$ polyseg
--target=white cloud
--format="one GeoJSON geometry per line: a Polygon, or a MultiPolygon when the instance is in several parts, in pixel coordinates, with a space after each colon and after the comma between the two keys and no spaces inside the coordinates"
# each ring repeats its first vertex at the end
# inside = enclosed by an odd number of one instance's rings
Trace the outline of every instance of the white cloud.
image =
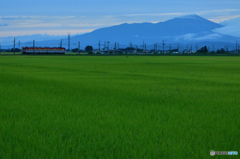
{"type": "Polygon", "coordinates": [[[192,40],[196,41],[207,40],[211,40],[218,39],[222,37],[223,36],[215,33],[214,34],[210,34],[202,36],[198,36],[197,34],[187,34],[180,36],[176,37],[175,40],[176,41],[183,39],[184,40],[192,40]]]}
{"type": "Polygon", "coordinates": [[[184,34],[186,35],[179,36],[175,38],[175,41],[177,41],[181,39],[188,40],[192,40],[194,38],[195,34],[184,34]]]}
{"type": "Polygon", "coordinates": [[[0,31],[1,38],[2,37],[15,36],[19,36],[19,35],[23,36],[25,35],[40,34],[45,35],[43,34],[54,35],[67,35],[69,31],[72,34],[80,34],[90,32],[94,30],[92,29],[73,29],[69,30],[65,29],[59,29],[55,30],[49,29],[42,29],[40,30],[23,30],[7,31],[8,32],[4,31],[0,31]]]}
{"type": "Polygon", "coordinates": [[[222,37],[222,35],[216,34],[208,34],[210,35],[206,35],[201,37],[194,38],[197,40],[207,40],[218,39],[222,37]]]}
{"type": "Polygon", "coordinates": [[[2,16],[0,19],[5,20],[10,20],[23,19],[32,19],[28,16],[2,16]]]}
{"type": "Polygon", "coordinates": [[[31,28],[38,27],[36,28],[42,27],[42,28],[46,27],[49,28],[53,27],[57,27],[61,26],[61,24],[55,23],[19,23],[15,26],[11,26],[8,28],[31,28]]]}
{"type": "Polygon", "coordinates": [[[158,18],[158,22],[168,20],[179,16],[183,16],[187,15],[196,14],[203,17],[208,19],[209,20],[217,23],[221,22],[225,20],[229,20],[230,19],[239,17],[240,15],[239,16],[240,9],[223,9],[219,10],[208,10],[189,12],[180,12],[162,13],[149,13],[131,14],[125,14],[122,16],[127,17],[132,17],[136,18],[137,17],[141,17],[142,19],[145,17],[147,17],[148,21],[146,22],[152,22],[153,17],[158,18]]]}
{"type": "Polygon", "coordinates": [[[240,11],[240,9],[222,9],[220,10],[210,10],[200,11],[196,13],[199,14],[203,14],[216,13],[229,12],[236,12],[240,11]]]}
{"type": "Polygon", "coordinates": [[[213,30],[214,32],[219,34],[228,35],[236,37],[240,37],[240,16],[239,18],[231,19],[227,21],[225,21],[219,24],[225,25],[223,26],[225,27],[215,29],[213,30]]]}
{"type": "Polygon", "coordinates": [[[124,16],[132,17],[137,16],[167,16],[171,15],[172,17],[172,15],[177,16],[182,15],[187,13],[147,13],[145,14],[125,14],[124,16]]]}
{"type": "Polygon", "coordinates": [[[214,17],[211,19],[207,19],[214,22],[219,23],[222,25],[227,25],[223,22],[240,17],[240,15],[234,15],[230,16],[222,16],[214,17]]]}
{"type": "Polygon", "coordinates": [[[59,17],[59,19],[71,19],[77,17],[75,16],[69,16],[65,17],[59,17]]]}

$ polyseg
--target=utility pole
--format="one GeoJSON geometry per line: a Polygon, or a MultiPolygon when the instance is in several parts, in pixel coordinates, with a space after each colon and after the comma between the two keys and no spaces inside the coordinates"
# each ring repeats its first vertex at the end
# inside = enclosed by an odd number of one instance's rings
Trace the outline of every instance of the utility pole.
{"type": "Polygon", "coordinates": [[[107,41],[104,41],[104,50],[109,50],[109,43],[111,42],[107,41]]]}
{"type": "Polygon", "coordinates": [[[33,54],[35,51],[35,40],[33,40],[33,54]]]}
{"type": "Polygon", "coordinates": [[[131,54],[133,50],[132,46],[132,43],[130,41],[130,48],[131,54]]]}
{"type": "Polygon", "coordinates": [[[68,33],[68,51],[70,51],[70,33],[68,33]]]}
{"type": "Polygon", "coordinates": [[[78,42],[78,53],[80,53],[80,42],[78,42]]]}
{"type": "Polygon", "coordinates": [[[162,43],[163,47],[163,53],[164,51],[164,46],[165,44],[163,39],[162,43]]]}
{"type": "Polygon", "coordinates": [[[115,44],[114,50],[116,51],[116,41],[115,44]]]}
{"type": "Polygon", "coordinates": [[[145,44],[145,54],[146,52],[146,42],[145,44]]]}
{"type": "Polygon", "coordinates": [[[98,46],[98,51],[100,51],[100,40],[98,46]]]}
{"type": "Polygon", "coordinates": [[[143,42],[142,49],[144,53],[144,40],[143,42]]]}
{"type": "Polygon", "coordinates": [[[15,37],[14,39],[14,56],[15,54],[15,37]]]}
{"type": "Polygon", "coordinates": [[[21,51],[20,44],[20,39],[18,45],[19,43],[19,48],[21,51]]]}
{"type": "Polygon", "coordinates": [[[60,48],[62,48],[62,40],[61,38],[60,44],[60,48]]]}
{"type": "Polygon", "coordinates": [[[238,46],[238,41],[236,41],[236,54],[238,53],[237,44],[238,46]]]}

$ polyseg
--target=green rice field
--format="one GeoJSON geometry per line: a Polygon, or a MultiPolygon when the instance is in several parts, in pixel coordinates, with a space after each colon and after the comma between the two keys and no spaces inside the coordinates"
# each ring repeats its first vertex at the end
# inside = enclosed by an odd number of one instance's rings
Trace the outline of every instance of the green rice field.
{"type": "MultiPolygon", "coordinates": [[[[0,56],[0,159],[6,159],[11,158],[16,159],[29,158],[33,159],[48,158],[66,159],[75,158],[117,158],[121,159],[130,158],[157,158],[161,159],[176,158],[184,159],[189,158],[210,158],[210,151],[240,151],[239,143],[240,137],[240,57],[188,56],[76,56],[23,56],[19,55],[13,56],[0,56]]],[[[225,156],[213,156],[220,159],[225,156]]]]}

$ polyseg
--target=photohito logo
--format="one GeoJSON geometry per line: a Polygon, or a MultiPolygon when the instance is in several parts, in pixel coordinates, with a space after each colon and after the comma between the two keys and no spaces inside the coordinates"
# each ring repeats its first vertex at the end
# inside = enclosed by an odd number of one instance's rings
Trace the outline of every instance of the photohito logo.
{"type": "Polygon", "coordinates": [[[236,151],[217,151],[211,150],[210,153],[211,156],[218,155],[238,155],[238,152],[236,151]]]}

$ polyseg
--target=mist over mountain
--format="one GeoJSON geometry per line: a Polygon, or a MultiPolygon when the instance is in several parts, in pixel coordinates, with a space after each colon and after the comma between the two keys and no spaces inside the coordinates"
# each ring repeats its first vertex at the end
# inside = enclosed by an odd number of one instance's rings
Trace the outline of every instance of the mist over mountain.
{"type": "MultiPolygon", "coordinates": [[[[167,43],[171,43],[175,44],[179,43],[183,44],[187,44],[202,43],[200,44],[208,43],[212,45],[212,43],[222,43],[220,44],[229,43],[234,43],[238,40],[240,40],[240,38],[228,35],[222,33],[226,26],[210,21],[201,17],[197,15],[193,14],[194,15],[189,15],[175,18],[164,22],[154,23],[138,23],[128,24],[126,23],[109,27],[98,29],[91,32],[87,33],[81,35],[71,36],[71,49],[76,48],[79,41],[81,44],[81,49],[87,45],[92,45],[95,49],[99,47],[98,46],[99,40],[102,46],[105,41],[109,41],[112,47],[115,42],[120,44],[120,46],[128,46],[130,42],[135,45],[142,45],[143,42],[152,45],[156,43],[162,43],[163,39],[167,43]]],[[[63,39],[63,46],[67,48],[67,44],[68,40],[65,35],[65,38],[58,38],[58,40],[36,41],[36,46],[60,46],[60,39],[63,39]]],[[[24,43],[21,45],[29,45],[29,43],[24,43]]]]}

